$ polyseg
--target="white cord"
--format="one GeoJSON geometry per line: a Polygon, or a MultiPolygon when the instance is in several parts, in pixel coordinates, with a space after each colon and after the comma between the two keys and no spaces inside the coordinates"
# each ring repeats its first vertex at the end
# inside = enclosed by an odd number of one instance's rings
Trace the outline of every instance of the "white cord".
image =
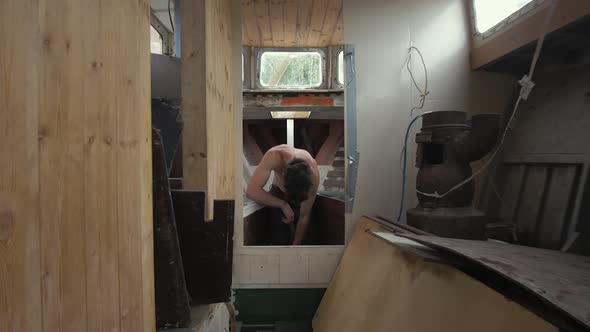
{"type": "Polygon", "coordinates": [[[433,193],[425,193],[416,189],[416,192],[427,197],[439,198],[443,198],[472,180],[482,172],[486,168],[489,166],[503,145],[505,138],[516,115],[519,104],[522,100],[526,100],[535,84],[532,79],[545,37],[547,32],[548,26],[555,11],[555,9],[559,0],[553,0],[550,6],[541,31],[532,60],[528,75],[524,75],[522,79],[517,82],[521,85],[520,94],[515,104],[511,115],[502,134],[500,141],[491,155],[478,170],[471,175],[471,176],[452,187],[447,191],[441,194],[436,191],[433,193]]]}
{"type": "MultiPolygon", "coordinates": [[[[410,76],[412,82],[416,89],[419,93],[420,97],[418,106],[413,106],[410,110],[410,118],[414,117],[413,115],[414,111],[423,109],[425,103],[426,97],[429,93],[428,88],[428,73],[426,65],[422,54],[420,50],[416,47],[410,46],[408,50],[408,57],[406,63],[406,68],[410,76]],[[424,91],[420,88],[416,81],[410,66],[412,58],[412,52],[414,49],[420,57],[421,62],[423,67],[425,79],[424,86],[424,91]]],[[[407,147],[405,144],[400,153],[399,163],[400,161],[400,171],[403,171],[403,155],[407,147]]]]}

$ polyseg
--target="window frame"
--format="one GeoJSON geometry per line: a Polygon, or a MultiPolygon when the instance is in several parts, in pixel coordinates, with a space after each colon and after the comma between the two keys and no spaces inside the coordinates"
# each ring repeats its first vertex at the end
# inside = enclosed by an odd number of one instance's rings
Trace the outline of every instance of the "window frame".
{"type": "Polygon", "coordinates": [[[162,35],[154,26],[150,24],[150,53],[153,54],[157,54],[161,55],[164,54],[164,39],[162,35]],[[160,53],[156,53],[152,51],[152,43],[151,38],[152,28],[154,32],[158,34],[159,37],[161,42],[160,53]]]}
{"type": "Polygon", "coordinates": [[[332,73],[331,78],[331,87],[329,88],[336,89],[344,89],[344,83],[346,80],[346,71],[345,64],[344,46],[332,46],[330,48],[332,61],[331,62],[332,73]],[[339,70],[338,71],[339,63],[339,55],[341,51],[343,54],[343,66],[344,70],[343,75],[343,81],[341,84],[338,80],[338,76],[339,70]]]}
{"type": "Polygon", "coordinates": [[[328,53],[328,48],[305,48],[283,47],[263,47],[261,48],[252,48],[252,58],[255,59],[255,78],[252,82],[253,86],[251,86],[257,90],[268,91],[311,91],[315,90],[328,89],[329,85],[328,73],[327,69],[328,59],[327,55],[328,53]],[[261,62],[262,54],[266,52],[319,52],[321,59],[321,65],[322,81],[319,86],[306,88],[302,87],[290,88],[286,88],[268,87],[261,84],[260,77],[261,62]]]}
{"type": "Polygon", "coordinates": [[[470,0],[469,4],[471,15],[472,33],[476,40],[482,40],[487,38],[493,35],[504,28],[517,20],[531,11],[545,4],[546,0],[533,0],[520,9],[510,15],[497,23],[489,29],[483,32],[479,32],[477,29],[477,16],[476,14],[474,0],[470,0]]]}
{"type": "Polygon", "coordinates": [[[162,38],[162,55],[174,55],[175,45],[175,37],[173,33],[162,23],[154,13],[150,7],[150,25],[159,33],[162,38]]]}

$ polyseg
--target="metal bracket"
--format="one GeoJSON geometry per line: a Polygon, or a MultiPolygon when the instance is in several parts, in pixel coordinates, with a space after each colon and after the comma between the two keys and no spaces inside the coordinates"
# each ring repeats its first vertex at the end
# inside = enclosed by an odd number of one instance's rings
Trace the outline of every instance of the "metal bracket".
{"type": "Polygon", "coordinates": [[[345,92],[346,116],[346,143],[347,165],[346,188],[346,212],[349,213],[353,211],[360,155],[357,149],[357,123],[356,84],[355,55],[354,46],[348,44],[344,46],[344,61],[346,72],[345,92]]]}

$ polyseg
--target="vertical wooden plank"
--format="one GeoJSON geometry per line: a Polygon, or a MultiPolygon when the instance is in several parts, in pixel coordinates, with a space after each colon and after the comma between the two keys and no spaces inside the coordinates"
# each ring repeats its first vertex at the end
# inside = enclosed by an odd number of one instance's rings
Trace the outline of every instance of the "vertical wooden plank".
{"type": "MultiPolygon", "coordinates": [[[[195,190],[205,190],[207,194],[207,214],[209,220],[213,218],[213,200],[218,199],[234,199],[234,179],[233,154],[234,117],[233,90],[231,77],[232,67],[232,31],[231,0],[204,0],[191,2],[183,9],[182,72],[183,115],[184,119],[183,140],[183,167],[185,188],[195,190]]],[[[268,3],[259,2],[256,6],[260,5],[268,10],[268,3]]]]}
{"type": "Polygon", "coordinates": [[[39,146],[40,158],[40,208],[41,232],[43,305],[44,327],[45,331],[80,331],[86,329],[87,301],[86,297],[84,196],[83,121],[85,110],[83,106],[84,95],[80,87],[83,80],[82,73],[89,69],[100,70],[100,64],[84,60],[84,46],[85,29],[81,28],[76,16],[83,11],[80,2],[70,3],[63,1],[56,1],[40,5],[40,30],[43,46],[40,66],[42,75],[41,80],[39,129],[43,136],[39,146]]]}
{"type": "Polygon", "coordinates": [[[183,150],[183,179],[185,188],[195,190],[207,190],[207,140],[206,132],[207,128],[206,99],[206,83],[205,22],[206,18],[205,11],[205,0],[197,0],[195,1],[183,1],[183,8],[181,12],[181,28],[182,32],[181,48],[182,52],[181,59],[181,81],[182,103],[182,114],[184,122],[184,127],[182,132],[183,150]]]}
{"type": "Polygon", "coordinates": [[[500,215],[504,222],[515,223],[516,211],[525,175],[526,167],[525,165],[506,165],[507,173],[504,183],[505,183],[502,196],[502,203],[500,215]]]}
{"type": "Polygon", "coordinates": [[[536,245],[540,247],[558,250],[561,246],[561,240],[568,223],[567,217],[570,204],[575,186],[574,182],[577,174],[577,167],[573,165],[554,167],[548,186],[543,214],[537,229],[536,245]]]}
{"type": "Polygon", "coordinates": [[[342,0],[328,0],[328,5],[324,24],[321,31],[318,46],[327,46],[331,45],[332,40],[336,30],[342,7],[342,0]]]}
{"type": "Polygon", "coordinates": [[[343,45],[345,42],[344,38],[343,17],[343,10],[342,7],[338,16],[336,26],[333,33],[331,43],[331,45],[343,45]]]}
{"type": "Polygon", "coordinates": [[[326,17],[328,5],[328,0],[314,0],[313,9],[312,11],[308,37],[307,40],[307,45],[312,46],[319,45],[321,32],[322,32],[324,24],[326,17]]]}
{"type": "Polygon", "coordinates": [[[207,35],[206,39],[207,97],[207,140],[209,156],[208,163],[208,179],[207,212],[209,219],[213,219],[213,203],[215,199],[222,200],[233,200],[235,191],[234,158],[234,118],[235,114],[233,85],[232,80],[232,7],[231,0],[208,0],[206,11],[210,20],[206,28],[207,35]]]}
{"type": "MultiPolygon", "coordinates": [[[[120,44],[120,26],[115,22],[110,21],[106,24],[100,24],[99,15],[91,15],[85,18],[88,29],[88,39],[77,41],[77,44],[83,43],[86,50],[93,50],[88,61],[97,63],[96,69],[89,64],[84,71],[85,110],[83,125],[85,129],[84,136],[84,200],[85,204],[84,217],[86,224],[86,285],[88,309],[88,330],[115,331],[120,328],[119,295],[119,238],[117,214],[117,199],[116,174],[118,166],[115,146],[117,127],[117,104],[120,98],[114,98],[118,94],[116,82],[110,81],[117,61],[115,47],[93,49],[92,43],[99,45],[109,42],[120,44]]],[[[88,11],[97,13],[103,10],[117,10],[111,2],[96,3],[91,1],[85,4],[88,11]]],[[[113,21],[121,16],[112,17],[113,21]]]]}
{"type": "Polygon", "coordinates": [[[261,39],[258,46],[271,47],[273,46],[272,33],[272,26],[270,16],[270,0],[256,0],[255,5],[255,9],[258,27],[261,35],[261,39]]]}
{"type": "Polygon", "coordinates": [[[0,39],[2,43],[0,50],[0,152],[0,222],[0,331],[14,331],[33,332],[42,330],[43,322],[41,303],[41,287],[38,199],[38,173],[39,167],[38,146],[39,70],[38,72],[39,51],[42,45],[38,33],[39,26],[37,1],[30,0],[20,1],[0,1],[0,39]]]}
{"type": "Polygon", "coordinates": [[[532,165],[528,167],[528,172],[524,182],[519,204],[516,218],[517,222],[518,235],[521,243],[532,245],[534,241],[535,231],[540,215],[543,202],[543,197],[546,187],[546,183],[548,171],[546,166],[540,166],[532,165]]]}
{"type": "Polygon", "coordinates": [[[273,46],[277,47],[281,47],[288,46],[285,43],[285,25],[284,27],[285,18],[283,15],[283,0],[270,0],[269,7],[270,5],[270,14],[272,34],[272,40],[273,46]]]}
{"type": "Polygon", "coordinates": [[[297,46],[296,42],[297,34],[297,18],[298,8],[297,10],[298,0],[286,0],[283,4],[283,11],[285,35],[285,46],[292,47],[297,46]]]}
{"type": "Polygon", "coordinates": [[[262,39],[260,31],[257,23],[257,19],[255,5],[255,0],[244,0],[242,7],[242,14],[243,36],[248,36],[247,39],[243,37],[242,43],[249,46],[253,45],[257,45],[262,39]]]}
{"type": "Polygon", "coordinates": [[[119,228],[119,273],[120,295],[120,331],[155,331],[153,267],[152,204],[150,81],[149,25],[150,9],[148,0],[125,2],[112,0],[114,5],[119,7],[118,15],[112,15],[113,24],[119,24],[119,30],[125,30],[127,25],[135,28],[121,34],[120,43],[116,48],[121,49],[126,48],[131,50],[124,58],[113,53],[113,59],[120,59],[113,68],[114,83],[119,92],[115,111],[117,115],[116,142],[115,146],[117,161],[117,213],[119,228]]]}
{"type": "Polygon", "coordinates": [[[311,21],[313,6],[314,8],[314,0],[299,0],[299,3],[297,17],[297,34],[296,45],[301,46],[308,46],[308,38],[311,21]]]}

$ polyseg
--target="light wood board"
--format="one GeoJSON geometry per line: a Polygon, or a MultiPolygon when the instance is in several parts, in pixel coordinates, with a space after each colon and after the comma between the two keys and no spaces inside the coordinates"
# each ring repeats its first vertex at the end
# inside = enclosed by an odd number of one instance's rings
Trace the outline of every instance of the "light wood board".
{"type": "Polygon", "coordinates": [[[183,168],[184,184],[186,189],[207,191],[207,219],[213,219],[213,200],[234,199],[235,190],[234,159],[234,123],[235,111],[232,80],[232,7],[231,0],[200,0],[198,1],[185,1],[181,17],[182,32],[181,85],[183,103],[182,112],[184,122],[183,133],[183,168]]]}
{"type": "Polygon", "coordinates": [[[366,233],[367,229],[383,232],[378,225],[367,218],[363,218],[359,222],[328,288],[313,321],[314,331],[411,331],[416,332],[425,331],[552,331],[557,332],[556,328],[516,303],[510,301],[500,294],[452,267],[444,264],[428,262],[416,255],[403,252],[391,244],[366,233]]]}
{"type": "Polygon", "coordinates": [[[340,45],[344,44],[342,14],[342,0],[242,0],[242,44],[247,46],[268,47],[323,47],[331,45],[340,45]]]}
{"type": "Polygon", "coordinates": [[[155,331],[152,239],[150,73],[149,33],[149,0],[122,2],[113,0],[47,1],[22,0],[0,2],[0,107],[0,237],[0,331],[155,331]]]}

